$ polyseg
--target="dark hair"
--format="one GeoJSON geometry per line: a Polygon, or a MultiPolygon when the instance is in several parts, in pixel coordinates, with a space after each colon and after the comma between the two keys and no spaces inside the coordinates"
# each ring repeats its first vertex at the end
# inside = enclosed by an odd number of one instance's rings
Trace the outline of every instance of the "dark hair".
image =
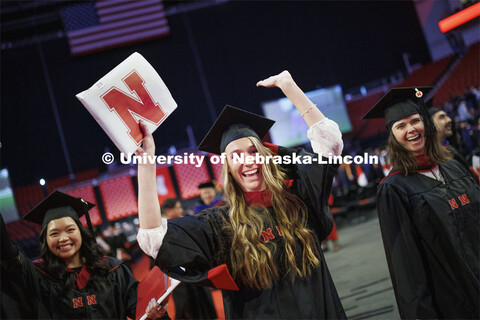
{"type": "MultiPolygon", "coordinates": [[[[82,238],[82,244],[79,253],[80,253],[80,257],[85,259],[85,264],[91,276],[86,286],[91,286],[100,291],[104,291],[107,287],[107,278],[109,267],[101,263],[105,254],[102,248],[98,245],[93,234],[80,223],[77,219],[73,219],[78,227],[82,238]]],[[[40,243],[40,255],[44,262],[50,275],[59,280],[64,284],[62,293],[66,292],[72,289],[76,288],[75,281],[75,275],[71,272],[66,271],[65,261],[52,253],[49,248],[46,240],[47,226],[41,232],[39,237],[40,243]]]]}
{"type": "MultiPolygon", "coordinates": [[[[398,142],[393,134],[392,130],[390,130],[388,140],[389,153],[392,164],[395,169],[402,171],[407,175],[414,173],[418,167],[418,162],[416,156],[408,150],[400,143],[398,142]]],[[[450,152],[443,148],[440,142],[436,136],[425,136],[425,153],[431,163],[435,165],[446,162],[452,158],[450,152]]]]}
{"type": "Polygon", "coordinates": [[[174,208],[177,203],[179,200],[175,198],[168,198],[162,203],[161,208],[162,214],[164,214],[166,209],[170,209],[174,208]]]}
{"type": "Polygon", "coordinates": [[[207,188],[211,188],[215,189],[215,184],[212,182],[204,182],[206,183],[202,183],[198,185],[198,188],[201,189],[207,188]]]}

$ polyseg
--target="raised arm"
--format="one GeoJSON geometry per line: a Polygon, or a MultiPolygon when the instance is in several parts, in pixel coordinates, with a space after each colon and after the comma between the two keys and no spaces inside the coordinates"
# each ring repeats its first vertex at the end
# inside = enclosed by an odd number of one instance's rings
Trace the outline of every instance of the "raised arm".
{"type": "Polygon", "coordinates": [[[7,232],[5,223],[3,219],[3,216],[0,215],[0,249],[1,247],[0,256],[0,260],[8,260],[13,258],[18,255],[18,250],[13,244],[7,232]]]}
{"type": "Polygon", "coordinates": [[[258,82],[256,86],[272,87],[276,87],[280,88],[287,98],[293,103],[304,119],[309,127],[308,136],[311,142],[313,151],[321,156],[336,155],[341,155],[343,148],[342,136],[338,126],[334,121],[327,119],[319,109],[305,94],[294,81],[291,75],[288,71],[284,71],[279,74],[258,82]]]}
{"type": "Polygon", "coordinates": [[[324,119],[325,117],[322,113],[297,85],[288,71],[284,71],[279,74],[270,77],[257,83],[257,86],[272,87],[277,87],[281,89],[284,94],[296,107],[308,125],[310,127],[324,119]]]}
{"type": "MultiPolygon", "coordinates": [[[[140,228],[145,229],[153,229],[161,226],[162,219],[160,212],[160,207],[156,190],[156,164],[146,163],[147,164],[141,163],[138,166],[138,190],[139,194],[138,199],[138,203],[140,228]]],[[[142,146],[136,152],[137,155],[141,155],[145,153],[150,156],[155,156],[155,144],[152,136],[146,125],[140,120],[140,127],[144,136],[142,146]]]]}

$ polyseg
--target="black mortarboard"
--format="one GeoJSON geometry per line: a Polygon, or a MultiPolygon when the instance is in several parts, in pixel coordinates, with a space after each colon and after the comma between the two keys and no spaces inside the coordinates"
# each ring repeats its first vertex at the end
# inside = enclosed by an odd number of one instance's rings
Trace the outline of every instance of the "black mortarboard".
{"type": "Polygon", "coordinates": [[[264,137],[275,122],[275,121],[250,112],[245,111],[229,105],[226,105],[207,134],[196,149],[215,154],[220,154],[225,151],[226,146],[233,141],[244,137],[253,136],[260,140],[264,137]]]}
{"type": "Polygon", "coordinates": [[[206,183],[202,183],[198,185],[199,190],[200,189],[207,188],[214,188],[215,190],[215,186],[214,183],[210,182],[204,182],[206,183]]]}
{"type": "Polygon", "coordinates": [[[361,119],[366,119],[385,118],[385,125],[389,131],[393,124],[397,121],[405,117],[418,113],[422,116],[425,124],[425,135],[432,135],[436,134],[435,127],[427,110],[423,98],[434,87],[404,87],[400,88],[391,88],[361,119]]]}
{"type": "Polygon", "coordinates": [[[428,111],[431,116],[432,116],[436,113],[440,111],[442,111],[442,110],[436,107],[432,107],[428,108],[428,111]]]}
{"type": "MultiPolygon", "coordinates": [[[[59,191],[54,191],[27,214],[24,219],[41,225],[43,230],[48,223],[53,220],[69,216],[78,222],[80,217],[86,214],[87,222],[89,222],[88,211],[96,205],[79,198],[74,197],[59,191]]],[[[89,228],[91,227],[91,223],[89,223],[89,228]]]]}

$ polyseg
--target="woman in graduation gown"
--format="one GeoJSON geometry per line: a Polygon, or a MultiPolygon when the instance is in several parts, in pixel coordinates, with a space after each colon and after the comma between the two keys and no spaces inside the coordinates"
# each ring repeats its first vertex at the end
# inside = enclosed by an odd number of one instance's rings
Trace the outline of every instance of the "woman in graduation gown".
{"type": "MultiPolygon", "coordinates": [[[[2,285],[1,289],[2,303],[1,318],[13,319],[118,319],[135,318],[137,298],[137,282],[128,268],[116,259],[104,256],[94,237],[79,221],[79,217],[94,205],[56,190],[26,215],[25,219],[42,225],[40,236],[40,246],[41,259],[32,262],[19,250],[14,246],[8,236],[3,218],[0,222],[1,250],[0,264],[2,285]]],[[[148,315],[155,319],[165,314],[165,309],[158,310],[152,305],[148,315]]]]}
{"type": "MultiPolygon", "coordinates": [[[[317,155],[310,154],[302,149],[287,149],[271,146],[272,152],[261,143],[261,139],[272,125],[273,121],[230,106],[226,107],[200,145],[198,149],[217,154],[226,153],[223,170],[226,205],[206,209],[195,216],[189,216],[167,221],[160,218],[155,182],[155,164],[141,164],[138,171],[139,189],[139,212],[140,228],[137,240],[141,248],[156,260],[156,264],[167,274],[182,281],[199,285],[222,288],[226,318],[240,318],[343,319],[345,315],[320,247],[320,241],[327,237],[332,228],[332,220],[327,207],[333,177],[337,167],[324,164],[314,163],[319,154],[341,154],[343,144],[338,125],[325,117],[297,86],[288,71],[258,82],[257,86],[278,87],[294,104],[309,126],[308,136],[317,155]],[[257,152],[261,156],[276,154],[280,156],[295,156],[298,161],[282,168],[275,163],[234,163],[234,156],[254,156],[257,152]]],[[[155,147],[153,139],[145,125],[141,124],[144,134],[143,147],[137,152],[153,155],[155,147]]]]}
{"type": "Polygon", "coordinates": [[[436,137],[435,127],[421,99],[432,87],[391,89],[363,118],[385,118],[385,123],[389,133],[389,150],[393,165],[392,172],[379,184],[377,203],[380,225],[388,264],[400,314],[403,319],[479,319],[479,249],[480,188],[476,182],[461,164],[451,158],[450,154],[441,146],[436,137]]]}

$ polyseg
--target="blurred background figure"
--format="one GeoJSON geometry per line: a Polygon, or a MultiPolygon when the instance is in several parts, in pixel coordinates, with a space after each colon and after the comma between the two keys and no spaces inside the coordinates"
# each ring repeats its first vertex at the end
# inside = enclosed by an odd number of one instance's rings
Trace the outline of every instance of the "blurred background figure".
{"type": "Polygon", "coordinates": [[[195,214],[205,209],[215,206],[219,205],[223,202],[218,196],[217,198],[217,193],[214,182],[207,182],[199,185],[198,187],[200,190],[200,199],[201,197],[200,203],[194,208],[194,212],[195,214]]]}
{"type": "Polygon", "coordinates": [[[442,144],[449,138],[453,136],[452,125],[452,119],[447,115],[445,111],[435,107],[432,107],[428,109],[437,130],[437,137],[442,144]]]}
{"type": "Polygon", "coordinates": [[[162,203],[161,210],[162,217],[169,219],[178,218],[183,216],[183,209],[181,204],[180,201],[175,198],[171,198],[167,199],[162,203]]]}
{"type": "Polygon", "coordinates": [[[97,244],[108,254],[110,253],[111,249],[107,242],[105,241],[103,236],[99,229],[98,229],[96,230],[95,231],[95,236],[97,244]]]}
{"type": "Polygon", "coordinates": [[[460,153],[449,141],[450,140],[455,141],[452,120],[445,111],[435,107],[430,107],[428,111],[432,117],[434,123],[437,131],[437,137],[440,143],[450,152],[454,159],[463,165],[476,181],[477,179],[474,170],[470,168],[469,162],[472,163],[471,159],[467,160],[465,156],[460,153]]]}
{"type": "Polygon", "coordinates": [[[116,258],[121,261],[125,263],[129,268],[131,264],[131,245],[126,236],[114,222],[108,226],[106,234],[105,241],[110,247],[109,255],[116,258]]]}
{"type": "MultiPolygon", "coordinates": [[[[332,242],[333,246],[332,250],[335,252],[340,250],[341,246],[338,241],[338,235],[337,228],[332,214],[333,226],[333,228],[331,232],[326,239],[322,241],[322,243],[321,248],[324,252],[329,250],[328,243],[329,239],[332,242]]],[[[333,205],[334,199],[333,194],[330,194],[329,201],[328,200],[329,207],[333,205]]]]}

